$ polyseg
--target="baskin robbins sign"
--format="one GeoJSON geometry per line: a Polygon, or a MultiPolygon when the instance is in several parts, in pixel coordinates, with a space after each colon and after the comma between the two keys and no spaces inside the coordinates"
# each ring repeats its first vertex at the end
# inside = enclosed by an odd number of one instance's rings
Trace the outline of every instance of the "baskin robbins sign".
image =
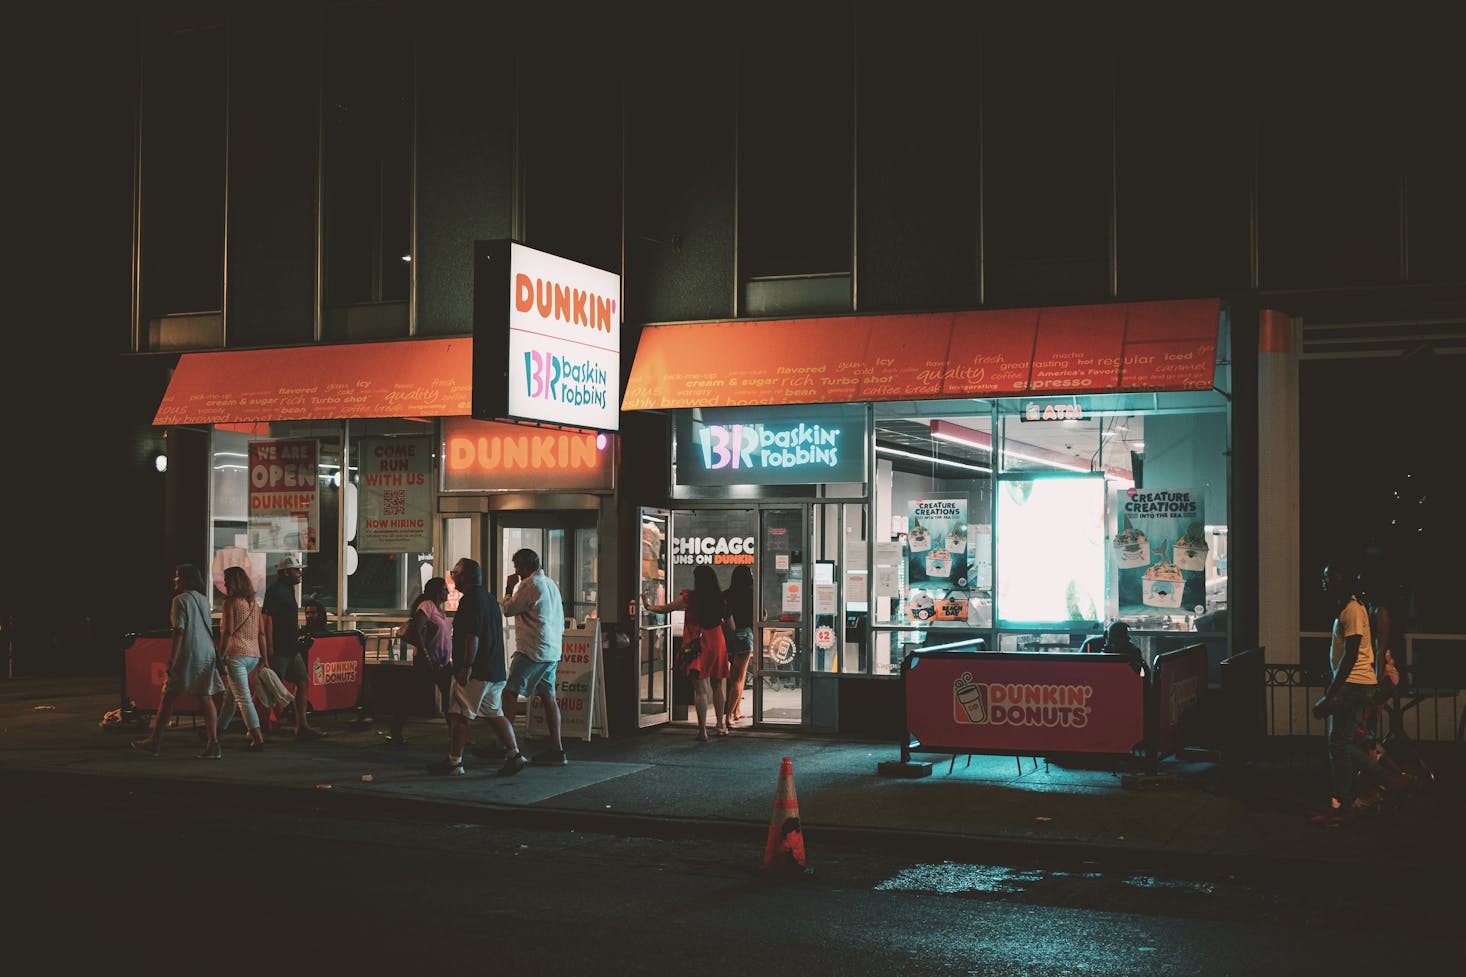
{"type": "Polygon", "coordinates": [[[617,274],[503,240],[475,243],[473,378],[473,416],[482,419],[514,418],[603,431],[618,431],[620,395],[620,280],[617,274]]]}
{"type": "Polygon", "coordinates": [[[676,413],[676,483],[684,485],[784,484],[809,484],[865,481],[867,437],[864,406],[844,406],[698,409],[676,413]]]}

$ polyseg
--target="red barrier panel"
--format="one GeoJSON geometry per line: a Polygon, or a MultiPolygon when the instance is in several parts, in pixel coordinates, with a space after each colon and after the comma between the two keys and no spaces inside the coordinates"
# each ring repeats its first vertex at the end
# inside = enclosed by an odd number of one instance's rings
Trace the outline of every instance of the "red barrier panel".
{"type": "MultiPolygon", "coordinates": [[[[124,659],[122,701],[122,708],[151,713],[157,711],[161,703],[163,687],[172,652],[172,631],[168,630],[128,635],[124,647],[124,659]]],[[[197,695],[178,696],[174,701],[175,712],[197,712],[201,710],[201,703],[197,695]]]]}
{"type": "Polygon", "coordinates": [[[907,731],[925,751],[1033,755],[1064,753],[1129,753],[1144,737],[1145,682],[1124,656],[1088,654],[913,652],[903,666],[907,731]]]}
{"type": "Polygon", "coordinates": [[[1153,758],[1157,760],[1173,754],[1183,745],[1180,734],[1184,723],[1199,712],[1200,702],[1208,687],[1208,652],[1205,644],[1196,644],[1157,656],[1154,663],[1155,744],[1153,758]]]}
{"type": "Polygon", "coordinates": [[[310,669],[310,683],[308,687],[308,701],[312,710],[319,712],[356,708],[360,701],[364,678],[365,658],[365,636],[359,631],[344,631],[314,636],[307,654],[307,662],[310,669]]]}

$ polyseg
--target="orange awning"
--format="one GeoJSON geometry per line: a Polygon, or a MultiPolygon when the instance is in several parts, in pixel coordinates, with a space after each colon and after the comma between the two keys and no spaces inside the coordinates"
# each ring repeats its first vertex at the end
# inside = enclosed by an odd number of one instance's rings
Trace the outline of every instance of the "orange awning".
{"type": "Polygon", "coordinates": [[[472,376],[472,340],[467,337],[193,353],[182,355],[153,421],[155,425],[204,424],[263,421],[419,416],[426,417],[469,415],[471,411],[472,376]]]}
{"type": "Polygon", "coordinates": [[[937,399],[1047,394],[1206,390],[1213,388],[1221,299],[1001,310],[769,320],[746,320],[649,326],[643,330],[623,401],[623,410],[937,399]]]}

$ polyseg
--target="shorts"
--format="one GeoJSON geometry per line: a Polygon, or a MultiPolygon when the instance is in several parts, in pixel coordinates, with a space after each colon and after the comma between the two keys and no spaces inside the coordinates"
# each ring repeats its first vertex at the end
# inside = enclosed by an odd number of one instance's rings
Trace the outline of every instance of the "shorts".
{"type": "Polygon", "coordinates": [[[272,655],[269,661],[269,666],[282,681],[299,685],[308,684],[308,672],[303,655],[292,653],[286,654],[278,654],[272,655]]]}
{"type": "Polygon", "coordinates": [[[502,694],[505,686],[505,682],[492,682],[470,678],[466,685],[459,684],[455,678],[450,685],[448,714],[460,716],[470,720],[481,717],[502,717],[502,694]]]}
{"type": "Polygon", "coordinates": [[[558,661],[537,661],[529,658],[521,653],[515,652],[510,659],[506,689],[511,694],[528,696],[541,695],[554,695],[558,661]]]}

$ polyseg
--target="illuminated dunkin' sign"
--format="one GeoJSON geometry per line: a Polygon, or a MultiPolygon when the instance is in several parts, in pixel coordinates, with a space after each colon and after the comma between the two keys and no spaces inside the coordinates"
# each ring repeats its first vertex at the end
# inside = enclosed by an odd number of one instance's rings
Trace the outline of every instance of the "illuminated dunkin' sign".
{"type": "Polygon", "coordinates": [[[522,491],[562,490],[567,491],[612,491],[615,436],[595,432],[571,431],[536,426],[478,421],[461,417],[443,418],[443,490],[447,492],[522,491]]]}
{"type": "Polygon", "coordinates": [[[620,279],[616,274],[507,241],[475,244],[473,415],[481,419],[512,418],[607,431],[619,428],[620,382],[620,279]]]}
{"type": "Polygon", "coordinates": [[[705,409],[679,412],[676,423],[677,484],[687,485],[778,484],[812,484],[836,482],[862,482],[865,478],[867,437],[864,406],[839,406],[705,409]]]}

